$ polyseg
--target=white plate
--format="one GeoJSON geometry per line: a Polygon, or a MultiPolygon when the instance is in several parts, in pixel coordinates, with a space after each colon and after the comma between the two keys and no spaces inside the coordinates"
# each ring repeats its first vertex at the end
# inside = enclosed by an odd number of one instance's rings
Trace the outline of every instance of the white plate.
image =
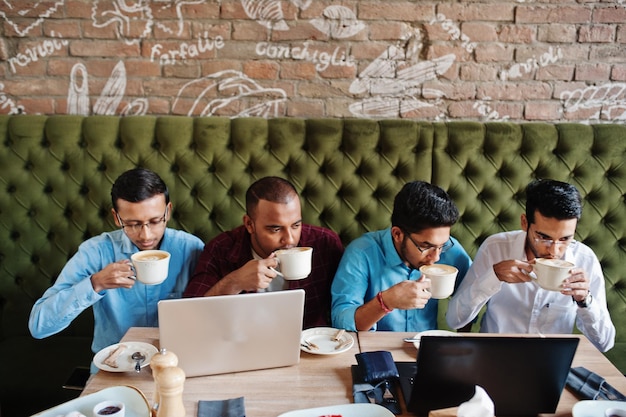
{"type": "Polygon", "coordinates": [[[605,411],[611,408],[615,408],[623,410],[626,410],[626,402],[621,401],[593,400],[584,400],[576,403],[572,410],[573,417],[605,417],[605,411]]]}
{"type": "Polygon", "coordinates": [[[356,403],[354,404],[344,404],[340,405],[298,410],[287,412],[280,415],[277,417],[328,417],[332,416],[351,417],[394,417],[394,414],[384,407],[376,404],[364,403],[356,403]]]}
{"type": "MultiPolygon", "coordinates": [[[[444,330],[426,330],[428,331],[424,331],[417,334],[412,338],[416,339],[420,339],[423,336],[458,336],[458,333],[450,331],[444,330]]],[[[418,341],[413,342],[414,346],[419,349],[420,344],[420,340],[416,340],[418,341]]]]}
{"type": "Polygon", "coordinates": [[[339,341],[335,341],[334,338],[340,330],[338,329],[327,327],[320,327],[303,330],[300,343],[305,344],[305,340],[314,344],[319,348],[317,349],[311,349],[301,345],[301,350],[308,353],[323,355],[330,355],[339,354],[349,350],[354,345],[354,339],[349,333],[344,332],[339,341]],[[345,342],[344,346],[339,349],[336,349],[337,346],[345,342]]]}
{"type": "Polygon", "coordinates": [[[30,417],[52,417],[63,416],[73,411],[77,411],[88,417],[92,417],[93,413],[93,408],[102,401],[113,399],[119,400],[125,404],[125,417],[150,417],[150,409],[149,402],[140,390],[131,386],[114,386],[99,391],[67,402],[36,414],[30,417]]]}
{"type": "Polygon", "coordinates": [[[153,355],[158,352],[157,348],[151,344],[142,342],[123,342],[126,348],[120,355],[117,360],[118,368],[110,367],[102,362],[120,345],[120,343],[109,346],[98,352],[94,357],[93,362],[101,370],[112,372],[125,372],[134,371],[135,367],[135,361],[131,359],[132,354],[137,351],[142,353],[146,358],[140,367],[144,367],[148,365],[153,355]]]}

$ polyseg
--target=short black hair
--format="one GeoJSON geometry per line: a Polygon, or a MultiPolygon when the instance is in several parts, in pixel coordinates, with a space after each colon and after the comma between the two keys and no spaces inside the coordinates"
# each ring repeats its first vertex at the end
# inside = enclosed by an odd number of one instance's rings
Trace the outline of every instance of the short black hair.
{"type": "Polygon", "coordinates": [[[450,227],[458,221],[459,213],[455,204],[447,193],[439,187],[423,181],[414,181],[405,184],[395,198],[393,211],[391,221],[393,226],[398,227],[407,233],[418,233],[426,229],[446,226],[450,227]]]}
{"type": "Polygon", "coordinates": [[[257,206],[260,199],[275,203],[286,203],[292,200],[293,196],[298,197],[295,187],[288,181],[286,179],[274,176],[268,176],[260,179],[253,183],[248,189],[246,193],[246,213],[250,216],[257,206]]]}
{"type": "Polygon", "coordinates": [[[168,188],[162,179],[153,171],[143,168],[135,168],[122,173],[113,184],[111,192],[112,206],[117,212],[117,202],[119,198],[129,202],[140,202],[148,199],[160,194],[164,194],[166,205],[170,201],[168,188]]]}
{"type": "Polygon", "coordinates": [[[580,194],[576,187],[568,183],[550,179],[537,179],[528,184],[526,188],[526,215],[528,223],[531,224],[535,222],[535,212],[537,211],[543,216],[560,220],[576,219],[580,220],[582,213],[582,199],[580,194]]]}

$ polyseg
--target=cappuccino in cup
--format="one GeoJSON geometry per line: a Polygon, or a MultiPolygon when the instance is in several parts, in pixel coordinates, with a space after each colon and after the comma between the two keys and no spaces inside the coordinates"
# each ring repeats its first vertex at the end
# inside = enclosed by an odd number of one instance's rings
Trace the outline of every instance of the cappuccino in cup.
{"type": "Polygon", "coordinates": [[[454,291],[455,280],[459,270],[453,266],[441,264],[433,264],[431,265],[423,265],[419,269],[424,277],[424,279],[430,281],[431,286],[430,291],[433,299],[444,299],[449,297],[454,291]]]}
{"type": "Polygon", "coordinates": [[[275,250],[276,257],[279,265],[280,271],[276,271],[286,280],[297,280],[307,278],[311,272],[311,263],[313,248],[309,247],[295,247],[295,248],[275,250]]]}
{"type": "Polygon", "coordinates": [[[146,250],[135,253],[131,257],[131,263],[135,271],[137,280],[147,285],[156,285],[162,283],[168,276],[170,253],[160,250],[146,250]]]}
{"type": "Polygon", "coordinates": [[[533,270],[536,276],[536,282],[541,288],[552,291],[561,291],[563,282],[570,274],[570,270],[576,266],[573,263],[560,259],[536,258],[533,270]]]}

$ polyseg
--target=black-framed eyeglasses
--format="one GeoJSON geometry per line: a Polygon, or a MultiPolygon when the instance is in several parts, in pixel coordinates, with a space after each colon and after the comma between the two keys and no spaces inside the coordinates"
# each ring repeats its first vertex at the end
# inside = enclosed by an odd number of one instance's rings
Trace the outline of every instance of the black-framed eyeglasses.
{"type": "Polygon", "coordinates": [[[449,238],[447,242],[440,246],[426,245],[415,242],[408,232],[404,232],[405,235],[422,254],[431,251],[439,251],[442,253],[446,252],[454,246],[454,242],[449,238]]]}
{"type": "Polygon", "coordinates": [[[168,210],[167,205],[163,216],[157,219],[154,219],[144,223],[140,223],[126,224],[121,218],[117,212],[116,213],[117,218],[120,224],[122,229],[128,234],[138,234],[142,231],[144,226],[150,230],[160,227],[165,224],[167,218],[168,210]]]}

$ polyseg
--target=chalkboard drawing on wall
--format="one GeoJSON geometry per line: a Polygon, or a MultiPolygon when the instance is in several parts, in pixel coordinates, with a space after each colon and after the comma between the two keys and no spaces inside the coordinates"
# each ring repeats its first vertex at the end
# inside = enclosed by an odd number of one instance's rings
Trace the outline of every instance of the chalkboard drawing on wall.
{"type": "MultiPolygon", "coordinates": [[[[350,85],[349,93],[370,96],[348,106],[351,113],[360,117],[397,117],[424,107],[433,107],[434,104],[418,99],[421,86],[424,82],[435,79],[448,70],[457,57],[453,54],[449,54],[426,61],[417,61],[418,53],[421,48],[418,33],[405,43],[403,47],[396,45],[391,45],[364,69],[350,85]]],[[[429,95],[442,97],[444,93],[429,89],[429,95]]]]}
{"type": "Polygon", "coordinates": [[[338,39],[352,37],[365,28],[365,26],[361,21],[357,20],[353,11],[345,6],[333,5],[325,9],[321,18],[317,18],[310,21],[313,26],[320,31],[328,35],[329,37],[338,39]]]}
{"type": "MultiPolygon", "coordinates": [[[[96,101],[93,107],[93,114],[100,115],[115,115],[124,97],[126,86],[126,70],[123,62],[119,61],[114,68],[98,99],[96,101]]],[[[70,84],[68,92],[67,114],[90,115],[89,80],[87,69],[84,64],[79,63],[73,66],[70,76],[70,84]]],[[[146,114],[148,107],[148,101],[144,98],[138,98],[125,106],[120,113],[122,115],[137,115],[146,114]]]]}
{"type": "Polygon", "coordinates": [[[95,0],[92,5],[91,16],[93,26],[99,28],[110,26],[114,28],[119,38],[123,39],[128,44],[134,44],[149,36],[154,26],[168,33],[179,36],[183,33],[184,25],[183,7],[189,5],[205,3],[206,0],[175,0],[141,1],[130,2],[123,0],[103,1],[95,0]],[[172,9],[177,17],[171,25],[163,17],[172,15],[172,9]]]}
{"type": "Polygon", "coordinates": [[[64,4],[64,0],[56,1],[52,2],[48,1],[36,1],[36,2],[20,0],[3,0],[2,3],[4,6],[0,11],[0,15],[7,23],[19,36],[23,37],[27,35],[29,31],[38,26],[48,17],[54,13],[64,4]]]}
{"type": "Polygon", "coordinates": [[[585,117],[589,119],[612,120],[626,120],[626,83],[606,83],[602,85],[593,86],[561,92],[560,98],[563,102],[564,111],[569,114],[582,113],[581,118],[585,117]]]}
{"type": "Polygon", "coordinates": [[[172,109],[172,114],[184,114],[190,116],[209,116],[219,114],[227,114],[233,117],[255,116],[260,117],[276,117],[281,113],[280,108],[287,98],[287,94],[284,90],[276,88],[264,88],[241,72],[233,70],[224,70],[187,83],[181,88],[174,102],[172,109]]]}

